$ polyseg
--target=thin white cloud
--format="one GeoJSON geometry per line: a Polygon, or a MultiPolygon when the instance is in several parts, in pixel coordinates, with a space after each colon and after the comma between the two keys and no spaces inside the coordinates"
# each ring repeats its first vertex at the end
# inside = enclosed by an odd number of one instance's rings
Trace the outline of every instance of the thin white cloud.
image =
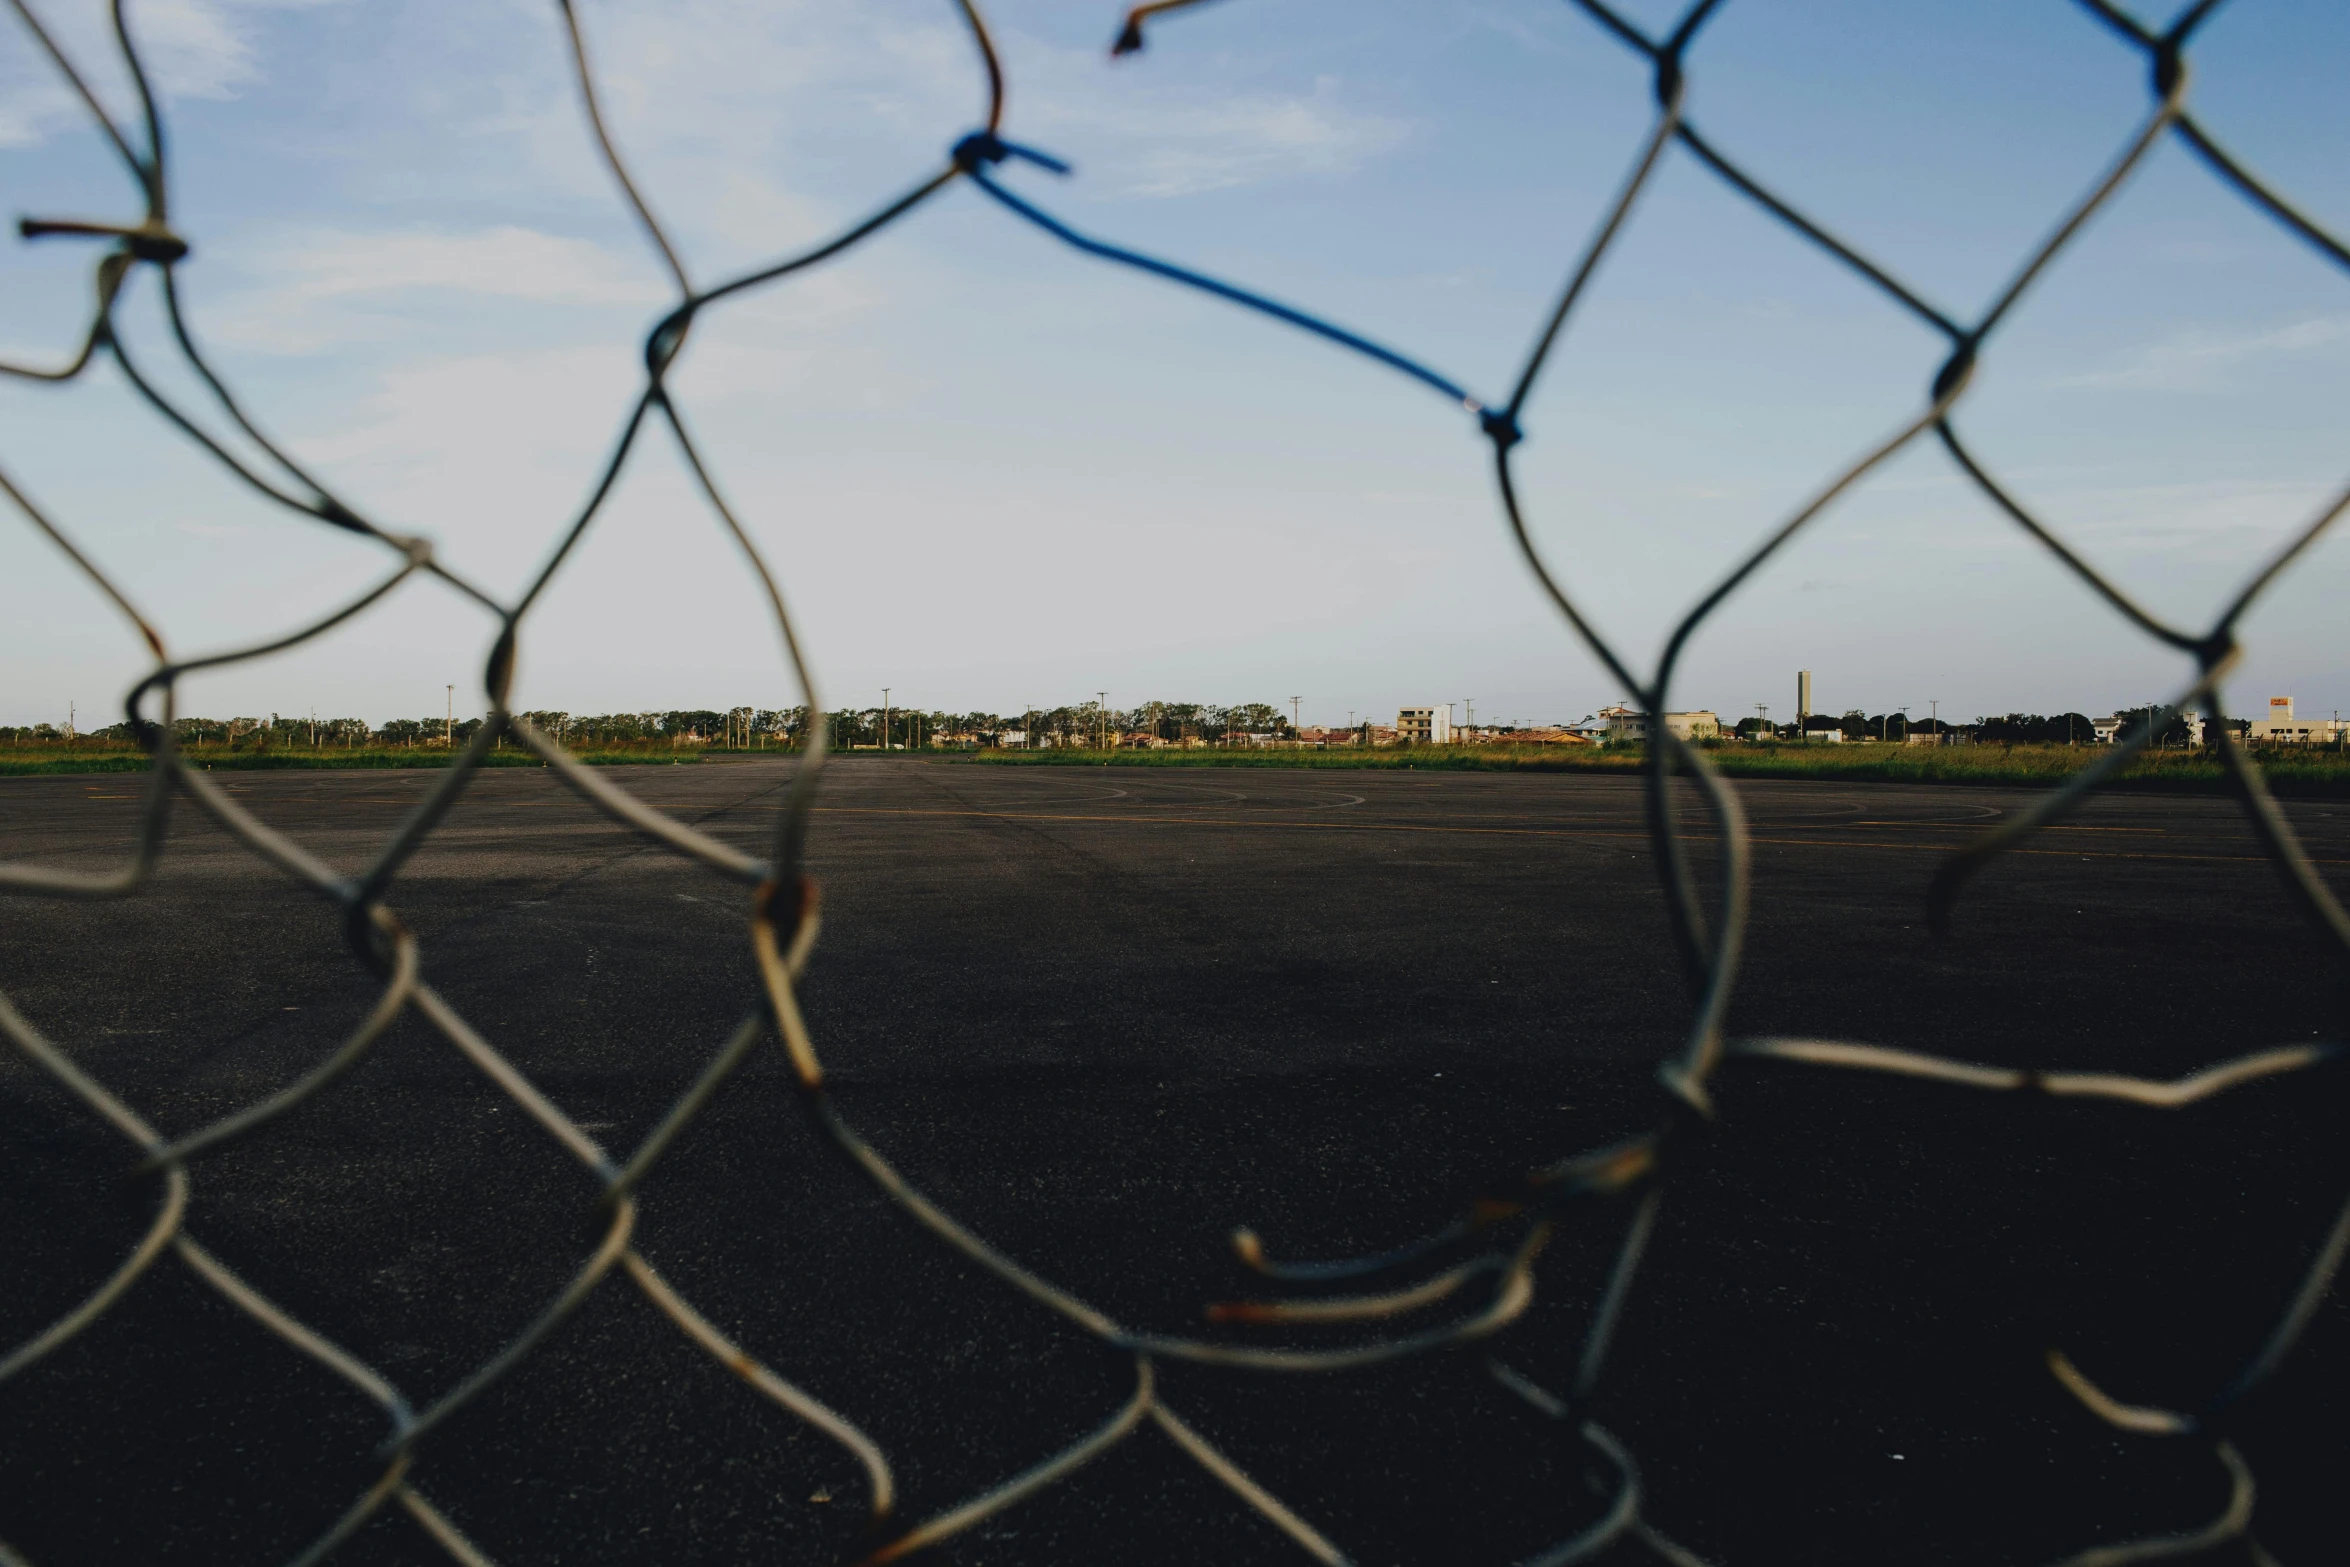
{"type": "Polygon", "coordinates": [[[1082,149],[1084,175],[1104,181],[1119,194],[1154,199],[1271,181],[1345,173],[1392,149],[1411,134],[1407,121],[1351,106],[1337,77],[1319,76],[1308,93],[1160,86],[1137,74],[1106,71],[1096,55],[1042,51],[1028,63],[1020,116],[1026,134],[1066,139],[1068,152],[1082,149]]]}
{"type": "Polygon", "coordinates": [[[2350,338],[2350,316],[2314,317],[2268,331],[2228,334],[2192,331],[2144,349],[2135,360],[2115,368],[2065,377],[2057,385],[2102,387],[2122,390],[2191,393],[2224,393],[2241,389],[2231,372],[2251,360],[2315,349],[2350,338]]]}
{"type": "Polygon", "coordinates": [[[1399,144],[1408,132],[1402,121],[1351,110],[1339,102],[1335,83],[1324,79],[1311,97],[1236,97],[1162,109],[1140,126],[1122,126],[1129,138],[1149,140],[1127,189],[1136,196],[1168,197],[1276,179],[1347,172],[1399,144]]]}
{"type": "MultiPolygon", "coordinates": [[[[292,8],[303,0],[144,0],[129,9],[129,33],[152,80],[165,100],[228,99],[261,76],[251,22],[242,14],[258,9],[292,8]]],[[[74,130],[88,112],[23,25],[9,17],[0,51],[0,147],[36,145],[57,132],[74,130]]],[[[106,7],[92,0],[50,1],[35,7],[42,24],[118,123],[128,127],[134,120],[138,100],[114,39],[106,7]]]]}
{"type": "Polygon", "coordinates": [[[2098,559],[2162,555],[2210,566],[2244,569],[2302,526],[2329,492],[2324,485],[2306,481],[2217,479],[2163,484],[2060,487],[2039,499],[2038,512],[2064,537],[2098,559]]]}
{"type": "MultiPolygon", "coordinates": [[[[846,123],[889,126],[920,137],[925,151],[943,152],[951,138],[974,125],[984,102],[983,77],[968,37],[951,23],[803,5],[748,11],[722,0],[702,0],[691,26],[667,11],[590,16],[598,78],[616,127],[632,155],[656,166],[689,151],[683,167],[662,168],[653,184],[676,199],[715,181],[768,181],[777,158],[820,146],[846,123]]],[[[998,40],[1014,85],[1006,134],[1080,157],[1085,178],[1122,196],[1166,197],[1274,180],[1345,172],[1394,147],[1410,133],[1406,122],[1356,106],[1338,77],[1321,76],[1305,91],[1172,83],[1109,62],[1100,49],[1062,49],[1007,28],[998,40]]],[[[561,136],[576,138],[576,107],[564,91],[533,105],[561,122],[561,136]]],[[[688,207],[656,194],[656,203],[680,216],[688,207]]]]}
{"type": "Polygon", "coordinates": [[[262,352],[309,353],[343,342],[391,337],[415,325],[419,294],[550,305],[655,307],[666,295],[649,263],[580,239],[503,225],[467,233],[427,230],[383,232],[309,231],[269,245],[255,287],[204,313],[206,333],[223,344],[262,352]]]}
{"type": "Polygon", "coordinates": [[[316,300],[424,289],[452,291],[485,297],[593,304],[646,304],[664,293],[647,268],[586,241],[503,224],[471,233],[416,231],[383,234],[322,233],[297,243],[282,254],[287,275],[282,288],[296,298],[316,300]]]}
{"type": "Polygon", "coordinates": [[[586,464],[625,411],[636,377],[631,347],[625,344],[431,359],[400,366],[384,375],[361,422],[337,433],[310,437],[300,442],[304,454],[322,462],[387,464],[455,486],[443,501],[455,500],[484,473],[586,464]]]}

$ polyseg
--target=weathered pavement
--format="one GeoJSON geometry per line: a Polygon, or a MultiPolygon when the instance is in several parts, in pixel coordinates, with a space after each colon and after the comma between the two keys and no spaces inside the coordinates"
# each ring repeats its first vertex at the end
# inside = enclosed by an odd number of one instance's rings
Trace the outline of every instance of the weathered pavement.
{"type": "MultiPolygon", "coordinates": [[[[1658,1115],[1652,1072],[1688,1020],[1632,783],[1579,776],[1022,768],[857,758],[830,773],[812,839],[826,919],[804,996],[841,1107],[907,1174],[1014,1256],[1136,1326],[1198,1332],[1203,1302],[1251,1292],[1223,1238],[1244,1223],[1293,1257],[1383,1248],[1443,1222],[1478,1179],[1618,1139],[1658,1115]]],[[[1721,1130],[1678,1171],[1595,1412],[1641,1459],[1655,1523],[1717,1562],[2026,1561],[2209,1519],[2227,1492],[2206,1448],[2110,1435],[2048,1377],[2050,1347],[2132,1402],[2193,1406],[2251,1353],[2350,1181],[2338,1068],[2162,1116],[1748,1063],[1723,1079],[1721,1130]]],[[[1936,854],[2026,797],[2006,791],[1749,782],[1756,907],[1734,1030],[1860,1039],[2002,1063],[2178,1074],[2232,1053],[2340,1032],[2346,990],[2226,800],[2113,797],[1983,877],[1941,941],[1920,914],[1936,854]]],[[[897,1462],[909,1522],[1019,1470],[1108,1417],[1131,1371],[904,1222],[816,1141],[770,1047],[756,1056],[646,1184],[637,1245],[728,1333],[871,1431],[897,1462]]],[[[406,1022],[345,1080],[268,1130],[197,1160],[188,1228],[259,1287],[426,1401],[527,1322],[595,1243],[595,1190],[574,1163],[434,1033],[406,1022]]],[[[394,892],[435,986],[609,1148],[641,1137],[740,1015],[753,991],[740,892],[611,826],[534,770],[483,774],[394,892]]],[[[382,1433],[370,1405],[227,1309],[167,1257],[101,1324],[0,1392],[0,1536],[36,1563],[282,1561],[348,1502],[382,1433]]],[[[414,1479],[501,1562],[825,1560],[858,1553],[863,1492],[853,1462],[730,1378],[616,1278],[510,1379],[425,1444],[414,1479]]],[[[0,982],[25,1012],[166,1131],[193,1127],[295,1075],[370,999],[326,906],[252,861],[182,801],[157,883],[118,904],[0,898],[0,982]]],[[[1492,1382],[1481,1349],[1343,1377],[1282,1379],[1164,1368],[1171,1403],[1362,1561],[1515,1561],[1595,1516],[1582,1447],[1492,1382]]],[[[154,1191],[77,1108],[14,1058],[0,1073],[0,1344],[16,1343],[104,1277],[153,1212],[154,1191]]],[[[946,1549],[951,1561],[1288,1561],[1295,1549],[1150,1431],[946,1549]]],[[[2264,1541],[2287,1563],[2339,1557],[2349,1339],[2338,1297],[2244,1427],[2264,1541]]],[[[425,774],[224,774],[246,804],[336,864],[357,867],[430,781],[425,774]]],[[[126,845],[136,783],[109,777],[0,780],[0,857],[97,869],[126,845]]],[[[1534,1310],[1490,1351],[1563,1388],[1623,1216],[1602,1208],[1551,1245],[1534,1310]]],[[[758,760],[619,773],[640,794],[757,853],[783,770],[758,760]]],[[[2291,808],[2335,885],[2350,885],[2350,808],[2291,808]]],[[[337,1561],[431,1560],[412,1524],[384,1519],[337,1561]]]]}

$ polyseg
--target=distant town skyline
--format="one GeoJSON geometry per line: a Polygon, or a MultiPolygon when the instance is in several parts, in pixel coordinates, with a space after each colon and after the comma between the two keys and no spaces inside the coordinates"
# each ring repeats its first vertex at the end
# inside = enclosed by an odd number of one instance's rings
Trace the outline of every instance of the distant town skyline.
{"type": "MultiPolygon", "coordinates": [[[[1513,556],[1476,432],[1420,389],[1277,324],[1073,253],[961,189],[853,255],[699,322],[673,382],[736,505],[778,569],[829,706],[911,683],[942,710],[1083,692],[1250,690],[1271,671],[1313,719],[1476,693],[1480,714],[1571,718],[1625,695],[1575,642],[1513,556]]],[[[253,415],[372,511],[503,593],[541,562],[621,419],[664,274],[594,159],[551,7],[180,4],[142,9],[174,128],[186,307],[253,415]]],[[[1647,74],[1605,31],[1565,6],[1446,8],[1367,0],[1201,8],[1112,65],[1110,11],[1022,0],[991,7],[1011,88],[1006,133],[1074,161],[1069,179],[1022,167],[1003,178],[1078,224],[1323,311],[1491,392],[1519,359],[1650,122],[1647,74]]],[[[1968,436],[2019,492],[2151,604],[2185,616],[2215,606],[2350,467],[2333,413],[2350,397],[2350,297],[2341,278],[2168,141],[2031,294],[1984,360],[1963,409],[1968,436]]],[[[1833,471],[1916,410],[1938,350],[1927,334],[1672,150],[1525,413],[1520,474],[1532,526],[1589,612],[1644,666],[1714,575],[1833,471]]],[[[2145,115],[2143,60],[2079,7],[1973,8],[1836,0],[1790,11],[1726,6],[1691,55],[1693,103],[1714,137],[1949,310],[1975,310],[2145,115]]],[[[1824,707],[2102,710],[2172,696],[2189,668],[2097,602],[1923,442],[1860,485],[1693,641],[1671,702],[1785,706],[1787,670],[1815,668],[1824,707]]],[[[790,252],[933,168],[979,112],[979,75],[949,6],[765,7],[709,2],[691,13],[584,6],[615,133],[698,277],[790,252]]],[[[119,577],[181,653],[233,647],[303,623],[381,571],[380,551],[270,508],[199,455],[104,364],[70,388],[0,383],[0,464],[119,577]]],[[[523,636],[517,706],[655,708],[683,690],[780,702],[793,696],[757,591],[667,448],[651,442],[523,636]]],[[[2350,10],[2233,7],[2197,39],[2197,113],[2323,223],[2350,223],[2350,103],[2336,90],[2350,10]]],[[[475,703],[495,627],[456,595],[424,582],[294,655],[190,679],[185,711],[411,713],[451,682],[475,703]]],[[[144,667],[138,642],[20,517],[0,516],[0,722],[111,708],[144,667]]],[[[22,213],[118,214],[131,193],[22,27],[0,20],[0,171],[22,213]]],[[[2291,573],[2245,624],[2235,710],[2290,691],[2312,712],[2350,705],[2350,536],[2336,534],[2291,573]]],[[[0,354],[46,361],[74,338],[90,293],[88,245],[0,242],[0,354]]],[[[129,101],[97,8],[49,8],[109,102],[129,101]]],[[[151,276],[121,306],[122,332],[167,373],[151,276]]]]}
{"type": "MultiPolygon", "coordinates": [[[[1299,697],[1294,720],[1288,702],[1191,703],[1162,697],[1140,701],[943,704],[899,697],[889,701],[835,702],[826,707],[832,713],[878,714],[886,710],[925,717],[984,717],[1008,721],[1065,713],[1106,712],[1114,722],[1138,722],[1155,708],[1245,716],[1253,728],[1292,726],[1302,731],[1354,729],[1367,725],[1393,730],[1413,712],[1449,708],[1452,729],[1566,728],[1604,718],[1612,710],[1640,711],[1623,697],[1576,712],[1496,712],[1465,699],[1352,708],[1330,716],[1311,711],[1309,698],[1299,697]]],[[[2007,705],[1969,712],[1932,699],[1914,704],[1829,704],[1816,695],[1812,716],[1835,719],[1857,712],[1872,720],[1884,715],[1965,726],[2018,715],[2101,719],[2168,704],[2166,695],[2110,704],[2007,705]]],[[[372,713],[348,708],[263,706],[250,713],[181,711],[181,723],[269,722],[339,724],[356,721],[372,729],[415,723],[430,725],[478,720],[483,709],[451,702],[438,713],[394,712],[372,713]]],[[[731,712],[768,714],[800,711],[801,703],[618,706],[589,704],[576,708],[516,709],[571,718],[721,716],[731,712]]],[[[1692,702],[1671,711],[1715,714],[1726,733],[1757,717],[1784,728],[1798,721],[1793,697],[1782,703],[1755,703],[1743,708],[1692,702]]],[[[2340,710],[2315,708],[2284,693],[2237,705],[2230,717],[2254,723],[2295,716],[2320,723],[2341,718],[2340,710]]],[[[70,705],[65,717],[0,722],[0,730],[48,727],[92,734],[122,722],[119,708],[70,705]]]]}

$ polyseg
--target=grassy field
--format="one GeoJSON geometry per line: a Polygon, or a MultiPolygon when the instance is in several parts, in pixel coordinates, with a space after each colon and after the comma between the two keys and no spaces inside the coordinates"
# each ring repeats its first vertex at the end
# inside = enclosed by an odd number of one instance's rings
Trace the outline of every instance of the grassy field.
{"type": "MultiPolygon", "coordinates": [[[[453,753],[439,748],[381,747],[259,750],[206,746],[189,748],[183,753],[197,766],[214,770],[276,770],[437,768],[449,765],[453,753]]],[[[144,752],[119,746],[77,745],[51,742],[0,748],[0,776],[125,773],[147,771],[151,760],[144,752]]],[[[693,764],[703,760],[703,751],[662,747],[598,750],[573,753],[582,761],[594,765],[651,764],[693,764]]],[[[483,757],[483,765],[493,767],[536,767],[542,765],[534,754],[514,748],[500,748],[483,757]]]]}
{"type": "MultiPolygon", "coordinates": [[[[1851,745],[1831,746],[1725,744],[1707,748],[1708,757],[1726,776],[2027,787],[2054,785],[2106,754],[2100,747],[1851,745]]],[[[1638,750],[1484,745],[1343,750],[983,751],[963,754],[962,759],[993,765],[1105,765],[1159,767],[1252,767],[1326,769],[1406,769],[1535,772],[1633,773],[1644,764],[1638,750]]],[[[2272,788],[2280,795],[2335,797],[2350,795],[2350,759],[2334,751],[2267,749],[2257,754],[2272,788]]],[[[2199,751],[2166,751],[2139,755],[2110,787],[2224,793],[2228,786],[2218,758],[2199,751]]]]}

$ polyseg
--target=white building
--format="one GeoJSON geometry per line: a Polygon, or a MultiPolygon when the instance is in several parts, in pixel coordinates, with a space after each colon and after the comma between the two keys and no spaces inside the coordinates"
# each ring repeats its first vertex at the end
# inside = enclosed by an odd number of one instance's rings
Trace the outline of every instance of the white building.
{"type": "Polygon", "coordinates": [[[1454,740],[1451,710],[1448,704],[1434,707],[1408,707],[1400,709],[1396,726],[1396,739],[1400,743],[1449,744],[1454,740]]]}
{"type": "Polygon", "coordinates": [[[2296,719],[2294,712],[2294,699],[2289,696],[2269,698],[2268,718],[2251,722],[2246,738],[2252,743],[2342,745],[2346,731],[2350,731],[2350,722],[2337,719],[2296,719]]]}
{"type": "MultiPolygon", "coordinates": [[[[1650,733],[1651,715],[1622,705],[1601,710],[1598,717],[1606,721],[1606,744],[1645,743],[1650,733]]],[[[1669,711],[1663,715],[1665,727],[1674,735],[1684,740],[1716,739],[1720,736],[1721,728],[1717,715],[1707,710],[1669,711]]]]}

